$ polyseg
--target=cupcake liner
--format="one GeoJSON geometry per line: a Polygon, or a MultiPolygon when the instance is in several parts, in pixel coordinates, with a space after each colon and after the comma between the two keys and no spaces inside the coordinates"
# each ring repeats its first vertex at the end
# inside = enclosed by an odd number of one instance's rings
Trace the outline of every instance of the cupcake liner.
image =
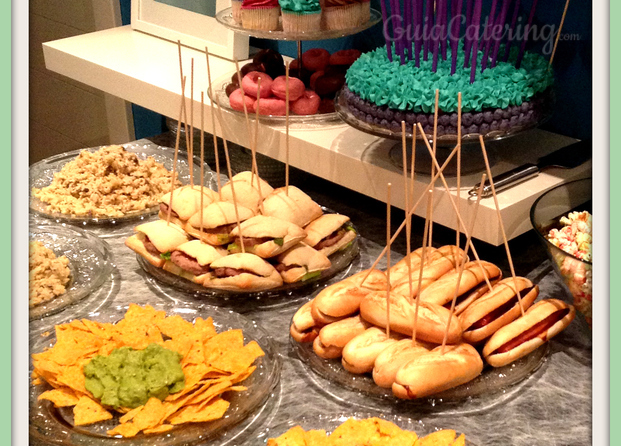
{"type": "Polygon", "coordinates": [[[328,29],[340,29],[358,27],[361,23],[361,3],[354,3],[349,5],[344,6],[328,7],[323,10],[322,16],[323,20],[322,19],[323,28],[328,29]]]}
{"type": "Polygon", "coordinates": [[[278,29],[278,25],[280,13],[280,7],[275,7],[273,8],[264,8],[246,9],[242,8],[241,12],[242,20],[242,26],[248,29],[273,30],[278,29]]]}
{"type": "Polygon", "coordinates": [[[299,13],[283,11],[282,20],[283,30],[286,32],[305,32],[319,30],[321,27],[321,11],[309,14],[299,14],[299,13]]]}
{"type": "Polygon", "coordinates": [[[241,11],[242,1],[240,0],[232,0],[231,3],[233,21],[241,25],[242,21],[241,11]]]}

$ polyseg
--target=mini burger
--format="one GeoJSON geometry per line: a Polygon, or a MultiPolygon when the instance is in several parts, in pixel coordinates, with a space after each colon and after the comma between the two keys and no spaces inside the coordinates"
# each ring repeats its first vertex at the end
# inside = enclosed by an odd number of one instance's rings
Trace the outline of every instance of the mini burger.
{"type": "Polygon", "coordinates": [[[236,202],[240,205],[252,210],[254,213],[258,213],[261,202],[266,193],[262,191],[261,195],[256,187],[256,181],[254,188],[249,182],[232,180],[234,181],[226,183],[221,189],[222,200],[231,203],[236,202]],[[235,193],[233,196],[233,188],[235,193]]]}
{"type": "Polygon", "coordinates": [[[357,234],[350,221],[349,217],[339,214],[324,214],[314,220],[304,228],[308,234],[304,242],[319,251],[328,256],[346,247],[355,239],[357,234]]]}
{"type": "Polygon", "coordinates": [[[246,253],[229,254],[214,261],[210,265],[213,272],[203,283],[205,287],[236,291],[257,291],[271,289],[281,286],[283,282],[281,277],[274,267],[263,259],[254,254],[246,253]]]}
{"type": "Polygon", "coordinates": [[[215,260],[227,255],[227,251],[202,242],[199,240],[192,240],[182,244],[172,251],[170,255],[170,260],[163,265],[163,269],[172,273],[178,275],[201,285],[206,278],[211,272],[211,263],[215,260]]]}
{"type": "Polygon", "coordinates": [[[157,220],[139,225],[134,229],[136,233],[125,240],[125,245],[140,255],[153,265],[159,268],[169,259],[172,251],[185,242],[189,241],[187,234],[178,226],[173,223],[168,223],[163,220],[157,220]]]}
{"type": "Polygon", "coordinates": [[[172,194],[172,205],[170,215],[170,221],[175,223],[183,227],[189,218],[201,209],[201,190],[202,192],[202,200],[203,208],[217,200],[218,194],[214,191],[206,187],[202,187],[198,185],[192,186],[187,185],[176,189],[164,195],[160,199],[160,206],[159,217],[164,220],[168,220],[168,211],[172,194]]]}
{"type": "Polygon", "coordinates": [[[307,233],[300,227],[288,221],[282,220],[274,217],[262,215],[256,215],[241,223],[239,228],[236,226],[231,230],[230,235],[234,240],[228,247],[229,252],[234,253],[241,252],[241,245],[243,239],[244,251],[253,253],[263,258],[270,258],[282,253],[302,240],[303,240],[307,233]],[[241,229],[242,238],[239,235],[239,229],[241,229]]]}
{"type": "Polygon", "coordinates": [[[271,216],[292,222],[301,227],[305,227],[309,223],[323,214],[322,208],[306,194],[298,188],[294,186],[289,186],[275,189],[270,194],[266,196],[262,204],[262,214],[271,216]]]}
{"type": "MultiPolygon", "coordinates": [[[[228,202],[213,202],[202,210],[202,229],[201,226],[201,211],[192,215],[184,227],[187,233],[211,245],[227,245],[232,241],[230,233],[237,224],[237,218],[235,210],[236,206],[232,203],[228,202]]],[[[237,204],[237,211],[240,223],[254,216],[254,212],[246,207],[237,204]]]]}
{"type": "Polygon", "coordinates": [[[281,275],[285,283],[303,282],[317,278],[321,276],[321,272],[331,267],[331,262],[326,256],[303,243],[298,243],[283,253],[278,255],[276,258],[275,268],[281,275]]]}
{"type": "Polygon", "coordinates": [[[458,315],[463,311],[472,303],[482,295],[490,290],[485,279],[487,278],[492,286],[502,278],[502,272],[497,266],[489,262],[483,261],[473,261],[465,263],[461,275],[458,269],[452,270],[444,274],[422,291],[419,298],[422,301],[435,303],[446,307],[450,309],[457,289],[455,308],[455,314],[458,315]],[[457,282],[459,279],[459,287],[457,282]]]}
{"type": "Polygon", "coordinates": [[[267,182],[251,172],[252,171],[242,171],[232,177],[231,181],[244,181],[248,183],[253,187],[257,188],[260,192],[263,197],[265,197],[271,193],[273,189],[267,182]]]}

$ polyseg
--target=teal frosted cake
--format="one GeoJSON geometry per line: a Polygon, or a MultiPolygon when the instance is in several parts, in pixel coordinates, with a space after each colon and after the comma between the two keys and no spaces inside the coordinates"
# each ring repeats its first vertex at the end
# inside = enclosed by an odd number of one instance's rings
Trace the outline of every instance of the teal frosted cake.
{"type": "MultiPolygon", "coordinates": [[[[367,123],[397,132],[401,132],[401,122],[405,120],[408,132],[412,132],[412,126],[420,122],[427,135],[433,132],[435,92],[439,88],[438,136],[457,133],[458,92],[462,92],[462,134],[485,134],[496,131],[503,133],[536,125],[548,112],[552,94],[553,76],[546,60],[540,55],[526,52],[519,68],[515,66],[516,51],[512,51],[508,62],[498,62],[496,66],[477,73],[475,81],[470,83],[471,67],[464,68],[464,56],[461,47],[458,53],[456,73],[451,75],[450,47],[447,59],[438,61],[437,70],[433,73],[431,57],[417,68],[414,59],[401,64],[396,54],[390,62],[385,47],[363,54],[347,71],[343,96],[349,110],[357,118],[367,123]]],[[[479,51],[479,67],[484,53],[479,51]]]]}

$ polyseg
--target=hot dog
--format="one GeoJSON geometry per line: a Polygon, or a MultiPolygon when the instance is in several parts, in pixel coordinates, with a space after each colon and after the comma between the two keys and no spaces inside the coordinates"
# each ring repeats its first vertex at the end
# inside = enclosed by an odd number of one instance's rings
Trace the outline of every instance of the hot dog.
{"type": "Polygon", "coordinates": [[[312,318],[311,313],[312,299],[297,310],[292,319],[292,323],[290,327],[290,333],[295,341],[302,343],[312,342],[317,336],[322,326],[312,318]]]}
{"type": "Polygon", "coordinates": [[[522,304],[525,311],[530,307],[539,294],[539,287],[526,278],[520,277],[510,277],[502,280],[493,286],[492,291],[485,294],[474,302],[459,315],[460,322],[464,330],[463,335],[464,341],[475,345],[488,338],[500,328],[506,325],[521,315],[518,298],[515,289],[515,283],[517,283],[522,304]]]}
{"type": "Polygon", "coordinates": [[[575,308],[571,305],[557,299],[544,299],[531,306],[524,315],[495,332],[483,347],[483,356],[488,363],[495,367],[501,367],[533,351],[566,328],[575,316],[575,308]]]}
{"type": "Polygon", "coordinates": [[[372,372],[376,357],[384,350],[391,345],[404,338],[400,333],[391,332],[389,337],[386,336],[386,330],[376,327],[369,327],[368,329],[352,338],[344,347],[342,353],[342,364],[345,369],[351,373],[359,374],[372,372]]]}
{"type": "MultiPolygon", "coordinates": [[[[410,270],[413,272],[418,271],[422,260],[423,248],[421,247],[411,252],[409,256],[405,256],[390,268],[390,275],[391,285],[395,285],[408,275],[408,258],[410,262],[410,270]]],[[[430,263],[442,256],[442,255],[435,247],[425,247],[425,261],[430,263]]]]}
{"type": "MultiPolygon", "coordinates": [[[[418,312],[416,338],[431,343],[439,344],[443,342],[445,332],[449,317],[450,311],[442,306],[426,302],[420,302],[418,312]]],[[[411,336],[413,332],[413,327],[415,304],[410,304],[408,299],[404,296],[390,292],[390,325],[391,329],[400,333],[411,336]]],[[[363,318],[374,325],[385,328],[387,323],[386,307],[386,291],[371,292],[360,301],[360,313],[363,318]]],[[[453,344],[460,342],[462,331],[461,325],[456,317],[452,317],[446,343],[453,344]]]]}
{"type": "Polygon", "coordinates": [[[370,271],[367,269],[348,277],[344,280],[354,284],[358,287],[372,291],[379,291],[386,290],[387,286],[387,279],[386,275],[383,271],[376,269],[370,271]]]}
{"type": "Polygon", "coordinates": [[[345,346],[350,340],[370,327],[370,324],[365,321],[357,315],[327,325],[321,328],[318,335],[314,340],[313,345],[313,349],[318,356],[327,359],[331,359],[340,357],[345,346]]]}
{"type": "Polygon", "coordinates": [[[419,341],[414,344],[410,338],[405,338],[389,346],[380,353],[375,360],[372,373],[374,381],[378,386],[385,388],[391,388],[396,376],[398,369],[404,364],[423,354],[432,350],[435,345],[419,341]]]}
{"type": "Polygon", "coordinates": [[[483,362],[478,352],[469,344],[462,343],[457,345],[446,345],[442,353],[442,346],[437,347],[430,352],[419,356],[402,366],[398,371],[392,389],[394,396],[405,399],[414,399],[429,396],[473,380],[482,372],[483,362]]]}
{"type": "Polygon", "coordinates": [[[357,313],[359,310],[361,299],[372,291],[363,288],[359,288],[353,281],[344,280],[333,284],[325,288],[318,293],[313,302],[312,311],[313,318],[318,321],[327,324],[357,313]]]}
{"type": "Polygon", "coordinates": [[[458,269],[452,270],[444,274],[422,291],[419,298],[422,301],[430,302],[445,306],[450,309],[452,304],[458,279],[460,279],[455,308],[455,314],[458,315],[480,296],[489,290],[486,280],[486,276],[492,285],[501,279],[502,273],[500,269],[495,265],[489,262],[483,261],[472,261],[465,264],[460,276],[458,269]]]}

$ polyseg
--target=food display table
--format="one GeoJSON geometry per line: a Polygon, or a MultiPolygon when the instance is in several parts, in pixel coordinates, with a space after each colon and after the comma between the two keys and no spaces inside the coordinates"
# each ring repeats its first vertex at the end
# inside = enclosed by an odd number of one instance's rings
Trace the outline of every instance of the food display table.
{"type": "MultiPolygon", "coordinates": [[[[510,445],[529,446],[537,444],[582,445],[591,443],[592,379],[591,333],[583,317],[579,314],[566,330],[549,342],[549,351],[541,367],[520,384],[501,393],[472,402],[448,406],[439,401],[419,411],[408,411],[388,401],[378,402],[333,385],[327,385],[304,364],[292,350],[289,337],[289,326],[293,315],[301,304],[297,302],[285,303],[273,309],[259,309],[241,298],[227,307],[255,321],[272,336],[282,361],[282,372],[279,383],[265,405],[244,421],[215,440],[202,444],[259,445],[290,420],[362,413],[372,415],[408,417],[425,429],[448,428],[463,432],[473,445],[510,445]]],[[[57,314],[30,323],[31,339],[56,325],[112,305],[145,304],[167,302],[192,303],[197,301],[181,292],[151,280],[137,263],[135,253],[124,245],[125,238],[131,233],[131,226],[105,239],[111,249],[114,266],[111,274],[98,292],[57,314]]],[[[357,267],[363,269],[370,266],[382,249],[381,234],[385,234],[385,206],[375,200],[315,177],[306,178],[302,187],[313,199],[337,212],[348,214],[360,232],[360,257],[356,261],[357,267]]],[[[540,296],[569,299],[531,230],[511,243],[516,272],[529,278],[541,288],[540,296]]],[[[509,275],[504,249],[480,245],[480,253],[483,259],[499,264],[505,275],[509,275]]],[[[434,231],[434,245],[455,243],[453,231],[434,231]]],[[[405,255],[404,238],[400,237],[393,247],[391,263],[405,255]]],[[[404,213],[397,209],[392,220],[400,223],[404,213]]],[[[95,228],[92,233],[105,236],[106,228],[95,228]]],[[[415,231],[413,237],[414,247],[422,236],[415,231]]],[[[378,267],[386,268],[385,258],[378,267]]]]}

